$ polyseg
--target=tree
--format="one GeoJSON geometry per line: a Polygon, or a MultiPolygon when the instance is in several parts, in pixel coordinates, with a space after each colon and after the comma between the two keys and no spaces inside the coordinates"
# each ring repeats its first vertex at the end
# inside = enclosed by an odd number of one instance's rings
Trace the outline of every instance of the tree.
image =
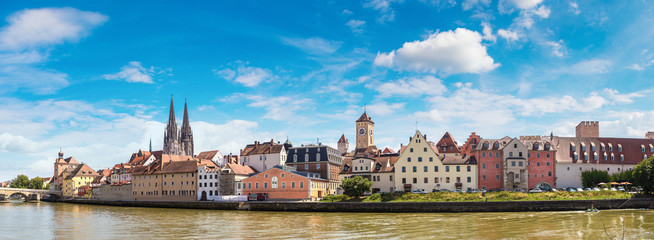
{"type": "Polygon", "coordinates": [[[654,193],[654,156],[653,156],[637,164],[633,170],[633,177],[634,183],[638,186],[642,187],[644,192],[650,193],[654,193]]]}
{"type": "Polygon", "coordinates": [[[634,182],[633,177],[633,170],[628,170],[626,171],[625,171],[613,174],[610,177],[611,181],[618,182],[629,182],[633,183],[634,182]]]}
{"type": "Polygon", "coordinates": [[[596,187],[598,183],[603,182],[609,182],[610,178],[608,172],[604,171],[594,170],[592,171],[583,171],[581,174],[582,181],[582,185],[585,187],[596,187]]]}
{"type": "Polygon", "coordinates": [[[43,188],[43,184],[44,182],[43,178],[39,177],[33,177],[29,182],[29,189],[41,189],[43,188]]]}
{"type": "Polygon", "coordinates": [[[352,196],[357,197],[357,198],[365,193],[365,192],[370,191],[370,189],[372,185],[372,181],[369,180],[360,176],[356,176],[352,178],[346,178],[342,180],[341,187],[344,191],[344,194],[352,196]]]}
{"type": "Polygon", "coordinates": [[[29,178],[25,175],[21,174],[22,175],[18,175],[17,178],[12,179],[10,186],[12,188],[28,188],[30,184],[30,182],[29,178]]]}

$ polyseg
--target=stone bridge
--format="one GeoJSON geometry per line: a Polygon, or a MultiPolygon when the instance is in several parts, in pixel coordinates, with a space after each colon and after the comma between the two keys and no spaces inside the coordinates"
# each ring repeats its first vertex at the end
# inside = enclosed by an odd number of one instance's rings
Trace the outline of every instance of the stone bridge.
{"type": "Polygon", "coordinates": [[[62,196],[62,191],[48,190],[27,189],[9,188],[0,188],[0,202],[7,202],[12,195],[22,195],[26,202],[38,202],[43,197],[49,195],[59,198],[62,196]]]}

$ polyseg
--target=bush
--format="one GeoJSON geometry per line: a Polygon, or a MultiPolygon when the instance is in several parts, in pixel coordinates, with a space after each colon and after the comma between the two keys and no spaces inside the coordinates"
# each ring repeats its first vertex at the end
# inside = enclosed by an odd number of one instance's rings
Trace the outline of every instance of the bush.
{"type": "Polygon", "coordinates": [[[346,178],[342,180],[341,187],[344,191],[344,194],[356,197],[357,198],[362,195],[366,192],[370,191],[370,187],[372,186],[372,181],[369,180],[360,176],[356,176],[352,178],[346,178]]]}
{"type": "Polygon", "coordinates": [[[323,198],[322,201],[327,202],[335,202],[346,201],[350,200],[350,197],[346,195],[328,195],[323,198]]]}

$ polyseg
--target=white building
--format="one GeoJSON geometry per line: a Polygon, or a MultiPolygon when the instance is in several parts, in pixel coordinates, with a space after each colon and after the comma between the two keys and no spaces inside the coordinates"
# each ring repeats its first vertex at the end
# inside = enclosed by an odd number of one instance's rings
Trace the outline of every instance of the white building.
{"type": "Polygon", "coordinates": [[[222,167],[226,164],[226,160],[224,155],[218,150],[214,150],[210,151],[207,151],[199,153],[196,157],[197,159],[206,160],[210,160],[216,164],[217,165],[222,167]]]}
{"type": "Polygon", "coordinates": [[[343,167],[343,171],[339,175],[339,180],[341,183],[343,179],[358,176],[371,180],[373,184],[371,187],[372,193],[381,192],[386,192],[391,193],[395,191],[394,170],[392,163],[397,160],[397,156],[387,157],[386,155],[373,158],[354,158],[356,159],[347,158],[343,167]]]}
{"type": "Polygon", "coordinates": [[[198,167],[198,186],[197,195],[199,201],[215,201],[220,199],[221,192],[220,189],[220,175],[221,169],[217,167],[210,167],[203,165],[198,167]]]}
{"type": "Polygon", "coordinates": [[[285,148],[283,144],[276,143],[272,140],[269,142],[260,142],[256,141],[252,144],[247,145],[241,152],[240,157],[244,164],[250,166],[260,173],[271,168],[277,165],[285,165],[287,157],[287,153],[285,148]]]}

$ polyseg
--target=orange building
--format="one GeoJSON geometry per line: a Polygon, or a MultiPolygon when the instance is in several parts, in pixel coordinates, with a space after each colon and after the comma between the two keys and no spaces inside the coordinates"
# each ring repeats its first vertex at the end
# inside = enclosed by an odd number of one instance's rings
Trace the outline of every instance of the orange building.
{"type": "Polygon", "coordinates": [[[329,180],[320,178],[320,174],[316,173],[295,171],[295,168],[283,166],[276,166],[270,169],[252,176],[243,180],[244,185],[243,194],[246,195],[260,193],[266,193],[270,199],[279,200],[302,199],[309,199],[314,200],[322,198],[326,195],[329,184],[329,180]]]}

